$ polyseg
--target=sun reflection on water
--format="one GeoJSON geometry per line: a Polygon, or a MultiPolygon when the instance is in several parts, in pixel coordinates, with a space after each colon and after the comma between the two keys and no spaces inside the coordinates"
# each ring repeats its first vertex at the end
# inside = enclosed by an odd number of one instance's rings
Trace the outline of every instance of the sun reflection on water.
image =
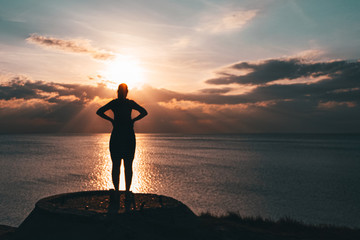
{"type": "Polygon", "coordinates": [[[141,141],[137,141],[136,153],[135,158],[133,164],[133,177],[131,189],[134,192],[148,192],[149,187],[147,187],[151,185],[151,179],[146,177],[146,165],[144,161],[143,160],[143,155],[145,148],[144,143],[141,141]]]}
{"type": "MultiPolygon", "coordinates": [[[[109,150],[109,135],[105,134],[99,139],[98,146],[98,161],[97,161],[93,171],[90,184],[93,188],[102,190],[113,189],[112,179],[111,175],[112,163],[109,150]]],[[[137,141],[136,150],[135,156],[133,164],[133,176],[131,188],[132,192],[148,192],[151,185],[151,178],[147,176],[146,171],[147,165],[142,161],[143,153],[145,149],[144,142],[140,141],[137,141]]],[[[122,162],[120,170],[120,181],[119,190],[125,190],[125,185],[124,166],[122,162]]]]}
{"type": "Polygon", "coordinates": [[[97,155],[98,160],[95,163],[95,165],[92,174],[90,185],[94,188],[103,190],[112,188],[111,171],[112,164],[108,148],[109,144],[108,142],[109,136],[104,134],[105,135],[102,135],[98,142],[98,157],[97,155]]]}

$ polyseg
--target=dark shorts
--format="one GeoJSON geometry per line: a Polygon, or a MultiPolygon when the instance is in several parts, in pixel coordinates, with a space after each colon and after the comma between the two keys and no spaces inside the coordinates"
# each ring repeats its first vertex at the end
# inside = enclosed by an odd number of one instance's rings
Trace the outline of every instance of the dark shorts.
{"type": "Polygon", "coordinates": [[[110,142],[110,151],[112,160],[121,159],[130,159],[132,160],[134,158],[136,143],[135,135],[133,129],[125,131],[118,132],[113,131],[111,135],[110,142]]]}

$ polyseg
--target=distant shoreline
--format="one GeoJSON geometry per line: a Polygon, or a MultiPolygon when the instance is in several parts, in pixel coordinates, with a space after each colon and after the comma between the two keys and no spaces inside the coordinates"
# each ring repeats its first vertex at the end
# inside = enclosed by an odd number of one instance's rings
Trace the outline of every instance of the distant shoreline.
{"type": "MultiPolygon", "coordinates": [[[[302,136],[319,135],[317,136],[325,135],[329,136],[332,135],[336,136],[343,135],[349,135],[360,136],[360,132],[331,132],[321,133],[303,132],[305,133],[299,132],[275,132],[253,133],[181,133],[177,132],[171,133],[172,132],[164,133],[136,132],[136,134],[153,135],[174,135],[183,136],[187,135],[188,136],[216,136],[227,135],[232,136],[230,135],[239,136],[249,136],[251,135],[256,136],[277,135],[281,136],[281,135],[285,136],[289,135],[302,136]]],[[[107,132],[25,132],[21,133],[15,132],[11,133],[7,132],[0,132],[0,135],[30,135],[61,136],[82,135],[82,136],[98,134],[109,134],[112,132],[107,132]]]]}

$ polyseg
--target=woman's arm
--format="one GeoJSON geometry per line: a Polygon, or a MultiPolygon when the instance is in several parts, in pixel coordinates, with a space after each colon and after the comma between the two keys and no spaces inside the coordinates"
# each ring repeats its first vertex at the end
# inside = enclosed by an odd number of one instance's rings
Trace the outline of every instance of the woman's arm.
{"type": "Polygon", "coordinates": [[[140,114],[136,117],[132,119],[133,122],[137,121],[145,117],[148,113],[145,109],[145,108],[142,107],[135,102],[133,102],[133,109],[137,110],[140,114]]]}
{"type": "Polygon", "coordinates": [[[105,105],[101,107],[97,110],[96,114],[105,119],[111,122],[112,124],[114,121],[114,119],[113,119],[104,113],[107,111],[111,109],[110,104],[112,102],[110,102],[105,105]]]}

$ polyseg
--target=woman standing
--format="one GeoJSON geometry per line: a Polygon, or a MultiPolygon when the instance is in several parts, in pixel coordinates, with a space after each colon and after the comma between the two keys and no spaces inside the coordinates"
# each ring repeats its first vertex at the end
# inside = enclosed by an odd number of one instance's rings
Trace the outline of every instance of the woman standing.
{"type": "Polygon", "coordinates": [[[115,190],[118,191],[119,187],[120,167],[122,158],[124,160],[125,178],[126,191],[129,193],[132,179],[132,165],[134,157],[136,143],[134,130],[133,128],[134,122],[141,119],[147,115],[147,111],[142,107],[132,100],[127,99],[128,88],[126,84],[123,83],[118,86],[118,98],[111,101],[97,110],[97,114],[101,117],[109,121],[113,124],[113,128],[110,140],[110,150],[112,162],[112,179],[115,190]],[[132,109],[137,110],[140,114],[136,117],[132,119],[131,116],[132,109]],[[112,110],[114,114],[114,119],[104,113],[109,110],[112,110]]]}

